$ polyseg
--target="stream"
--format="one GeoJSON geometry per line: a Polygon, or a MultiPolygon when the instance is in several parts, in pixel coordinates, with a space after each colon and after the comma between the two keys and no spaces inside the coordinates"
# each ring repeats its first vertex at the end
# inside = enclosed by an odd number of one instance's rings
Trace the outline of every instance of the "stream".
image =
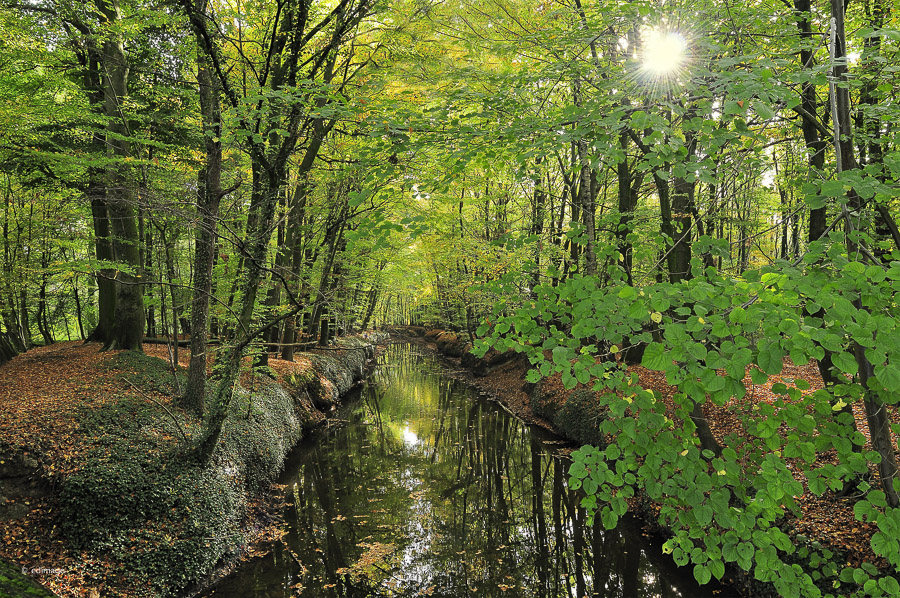
{"type": "Polygon", "coordinates": [[[643,536],[640,526],[626,516],[613,531],[604,530],[601,524],[587,525],[578,493],[567,488],[568,461],[552,453],[562,445],[554,436],[520,422],[464,384],[446,376],[434,357],[416,345],[392,344],[381,356],[368,382],[344,400],[338,424],[320,430],[292,451],[280,481],[285,490],[287,536],[267,555],[245,563],[204,595],[219,597],[445,597],[545,598],[599,596],[692,597],[730,594],[718,586],[697,587],[689,568],[679,569],[661,551],[660,542],[643,536]]]}

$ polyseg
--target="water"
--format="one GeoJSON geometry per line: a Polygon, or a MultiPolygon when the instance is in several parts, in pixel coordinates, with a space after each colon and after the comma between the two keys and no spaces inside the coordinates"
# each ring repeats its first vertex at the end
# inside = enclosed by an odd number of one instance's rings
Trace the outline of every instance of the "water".
{"type": "Polygon", "coordinates": [[[568,462],[551,454],[552,437],[522,424],[463,385],[444,376],[432,357],[411,345],[393,345],[383,354],[369,383],[348,400],[340,416],[347,423],[318,432],[294,451],[285,470],[287,536],[268,555],[245,564],[206,595],[220,597],[439,597],[544,598],[598,596],[694,597],[712,595],[711,587],[698,588],[688,569],[676,569],[627,517],[615,531],[605,531],[599,523],[588,527],[577,493],[566,488],[568,462]]]}

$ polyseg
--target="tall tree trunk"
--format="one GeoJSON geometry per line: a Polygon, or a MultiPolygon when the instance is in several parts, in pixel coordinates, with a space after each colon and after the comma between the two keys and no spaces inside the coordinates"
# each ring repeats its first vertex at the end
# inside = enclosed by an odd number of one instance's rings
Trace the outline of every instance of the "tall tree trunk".
{"type": "Polygon", "coordinates": [[[46,292],[47,286],[47,277],[45,272],[41,278],[41,283],[38,295],[38,300],[37,325],[45,346],[49,346],[55,342],[49,325],[47,312],[48,312],[46,292]]]}
{"type": "MultiPolygon", "coordinates": [[[[538,157],[535,161],[535,173],[533,177],[534,187],[532,204],[531,225],[531,234],[535,239],[534,258],[534,262],[531,277],[531,291],[534,295],[534,289],[540,284],[541,268],[541,257],[543,246],[543,235],[545,216],[546,192],[543,186],[543,179],[541,167],[542,158],[538,157]]],[[[460,202],[460,224],[461,230],[463,225],[461,212],[462,202],[460,202]]]]}
{"type": "Polygon", "coordinates": [[[628,136],[624,132],[619,139],[620,145],[623,155],[621,160],[616,167],[618,186],[617,196],[618,202],[619,221],[616,234],[619,253],[621,254],[620,265],[624,272],[629,285],[633,285],[633,247],[630,237],[632,230],[632,220],[637,201],[637,193],[643,181],[643,174],[636,172],[632,172],[628,162],[628,136]]]}
{"type": "MultiPolygon", "coordinates": [[[[298,180],[288,218],[288,247],[290,251],[288,285],[287,292],[297,301],[306,300],[301,288],[302,273],[306,265],[304,253],[305,240],[303,234],[303,224],[305,217],[308,197],[312,190],[309,175],[323,142],[333,126],[335,121],[327,123],[321,119],[315,119],[312,128],[313,136],[301,162],[298,167],[298,180]]],[[[298,327],[295,316],[285,320],[284,344],[282,351],[282,359],[293,360],[298,327]]]]}
{"type": "Polygon", "coordinates": [[[380,289],[380,285],[376,284],[371,289],[368,294],[366,304],[367,305],[365,314],[360,326],[360,330],[363,331],[367,330],[368,326],[375,311],[378,300],[380,289]]]}
{"type": "MultiPolygon", "coordinates": [[[[815,173],[821,172],[824,166],[826,142],[822,139],[818,121],[818,102],[814,83],[810,81],[802,83],[800,108],[801,128],[809,156],[809,164],[815,173]]],[[[814,63],[813,47],[819,43],[812,30],[811,0],[794,0],[795,16],[800,38],[800,63],[805,72],[811,73],[814,63]]],[[[827,228],[826,218],[827,218],[825,206],[811,210],[810,215],[808,240],[811,242],[819,239],[827,228]]]]}
{"type": "MultiPolygon", "coordinates": [[[[220,202],[224,194],[221,183],[223,154],[221,141],[222,129],[222,120],[219,82],[212,72],[209,56],[202,50],[198,52],[198,82],[201,118],[205,142],[205,163],[197,199],[197,221],[194,231],[194,275],[191,308],[191,354],[188,372],[188,378],[182,402],[186,408],[198,414],[203,414],[205,401],[207,376],[207,353],[209,333],[209,306],[213,288],[212,276],[216,249],[216,235],[220,202]]],[[[197,10],[205,12],[206,0],[198,0],[197,10]]],[[[202,42],[198,35],[198,44],[202,48],[202,42]]]]}
{"type": "Polygon", "coordinates": [[[318,335],[318,330],[324,306],[328,296],[329,280],[332,276],[337,253],[343,236],[347,206],[346,201],[344,201],[336,220],[326,233],[325,243],[327,243],[329,249],[322,267],[322,271],[307,330],[307,334],[314,338],[318,335]]]}
{"type": "MultiPolygon", "coordinates": [[[[131,185],[123,160],[129,156],[130,149],[127,137],[129,133],[122,104],[128,93],[129,66],[125,54],[124,43],[121,37],[110,33],[102,45],[102,81],[105,115],[108,120],[106,143],[108,155],[115,158],[117,163],[107,169],[105,202],[109,219],[113,253],[117,261],[122,263],[125,269],[119,269],[115,274],[116,290],[113,329],[111,337],[106,342],[105,348],[141,351],[144,327],[143,286],[141,280],[140,240],[131,185]]],[[[117,0],[95,0],[96,6],[110,24],[119,22],[121,17],[117,0]]]]}
{"type": "Polygon", "coordinates": [[[0,332],[0,365],[2,365],[15,357],[19,352],[9,337],[9,331],[5,332],[0,332]]]}
{"type": "MultiPolygon", "coordinates": [[[[83,315],[82,304],[78,286],[79,278],[77,275],[72,277],[71,281],[73,297],[75,302],[77,324],[80,337],[81,340],[85,340],[86,336],[83,321],[83,315]]],[[[77,253],[73,248],[72,256],[73,262],[77,261],[77,253]]]]}
{"type": "MultiPolygon", "coordinates": [[[[142,275],[145,279],[152,278],[153,268],[153,251],[154,243],[152,231],[153,226],[146,226],[146,220],[142,217],[139,220],[139,229],[143,231],[142,238],[145,240],[142,246],[143,264],[142,275]]],[[[156,321],[156,308],[154,300],[155,285],[151,284],[146,284],[145,290],[147,299],[149,303],[146,310],[146,336],[152,338],[157,336],[156,321]]]]}
{"type": "MultiPolygon", "coordinates": [[[[280,217],[278,223],[276,238],[276,251],[273,263],[273,273],[285,273],[288,260],[286,232],[287,225],[284,217],[280,217]]],[[[277,312],[282,302],[283,297],[281,281],[273,274],[270,281],[264,303],[266,313],[273,317],[277,312]]],[[[268,353],[278,352],[278,344],[282,334],[282,326],[278,325],[271,328],[265,335],[266,349],[260,356],[261,360],[268,364],[268,353]]],[[[282,196],[278,213],[282,214],[286,213],[287,193],[282,196]]]]}
{"type": "MultiPolygon", "coordinates": [[[[3,277],[0,277],[0,283],[6,282],[0,288],[0,318],[7,331],[0,335],[0,339],[8,343],[7,359],[19,352],[27,350],[22,334],[13,281],[14,264],[20,243],[18,239],[12,239],[9,228],[13,195],[11,186],[8,186],[4,195],[4,214],[2,235],[3,235],[4,250],[3,277]]],[[[2,363],[2,353],[0,355],[0,363],[2,363]]],[[[0,347],[0,354],[4,348],[0,347]]]]}
{"type": "MultiPolygon", "coordinates": [[[[579,170],[578,197],[582,215],[582,222],[585,228],[585,244],[584,248],[585,262],[584,274],[594,277],[597,273],[597,266],[595,250],[595,200],[596,196],[595,183],[595,177],[589,162],[587,147],[587,141],[582,137],[576,143],[579,170]]],[[[576,78],[573,91],[574,103],[577,107],[581,105],[581,80],[576,78]]]]}
{"type": "MultiPolygon", "coordinates": [[[[837,173],[857,168],[852,140],[849,88],[847,84],[846,41],[844,22],[844,0],[831,0],[832,29],[831,38],[832,79],[830,83],[830,90],[833,115],[834,139],[837,173]]],[[[891,425],[886,408],[886,403],[877,390],[870,387],[870,381],[873,377],[874,367],[862,346],[853,340],[853,352],[858,368],[860,382],[864,389],[863,401],[873,449],[880,455],[878,467],[887,502],[892,507],[900,507],[900,497],[893,484],[898,476],[898,464],[892,436],[891,425]]],[[[853,220],[850,216],[847,207],[842,206],[847,234],[846,244],[851,256],[857,253],[854,249],[857,243],[853,235],[853,220]]],[[[850,206],[858,210],[861,206],[861,201],[855,190],[850,190],[849,199],[850,206]]],[[[858,310],[869,310],[863,306],[863,302],[860,297],[854,302],[858,310]]]]}
{"type": "MultiPolygon", "coordinates": [[[[116,295],[115,268],[110,266],[115,260],[111,238],[110,218],[107,207],[107,191],[104,178],[105,170],[99,167],[89,166],[87,170],[88,180],[86,194],[90,203],[94,236],[95,255],[101,265],[96,275],[98,319],[95,327],[87,337],[88,341],[99,342],[105,345],[112,340],[115,327],[116,295]]],[[[83,57],[83,69],[82,86],[86,92],[93,111],[102,116],[106,116],[103,70],[103,55],[93,38],[88,36],[86,40],[86,50],[83,57]]],[[[96,130],[92,133],[91,150],[98,155],[106,152],[105,137],[102,131],[96,130]]]]}
{"type": "Polygon", "coordinates": [[[253,314],[260,285],[263,281],[267,250],[271,234],[271,226],[278,199],[279,188],[272,185],[282,180],[278,173],[266,172],[265,188],[253,190],[255,197],[251,197],[251,212],[248,218],[252,223],[246,245],[246,272],[242,283],[240,308],[236,330],[237,340],[227,350],[223,359],[224,369],[206,419],[202,437],[195,450],[195,454],[202,463],[209,463],[221,434],[240,371],[241,362],[246,348],[258,333],[253,328],[253,314]]]}
{"type": "Polygon", "coordinates": [[[177,230],[171,240],[167,239],[164,228],[161,232],[163,240],[165,259],[166,273],[168,280],[168,287],[171,303],[172,330],[173,350],[173,367],[178,365],[179,308],[175,287],[175,280],[176,276],[173,252],[171,248],[177,244],[177,230]]]}
{"type": "MultiPolygon", "coordinates": [[[[877,165],[881,167],[878,178],[883,184],[887,179],[887,172],[884,166],[884,146],[887,142],[880,131],[881,121],[875,112],[881,100],[876,93],[879,80],[878,74],[883,58],[881,54],[882,36],[877,33],[884,27],[887,11],[884,0],[875,0],[865,3],[866,16],[874,33],[865,38],[860,70],[870,72],[868,77],[859,77],[862,83],[859,93],[859,128],[863,133],[860,137],[860,163],[877,165]]],[[[876,211],[875,230],[878,239],[891,239],[895,248],[900,249],[900,230],[894,216],[890,212],[887,205],[876,198],[873,202],[876,211]]],[[[874,250],[887,264],[891,259],[891,252],[876,246],[874,250]]]]}
{"type": "MultiPolygon", "coordinates": [[[[571,197],[570,208],[570,226],[581,222],[581,208],[582,204],[580,196],[579,186],[575,177],[570,177],[569,185],[571,189],[570,193],[571,197]]],[[[563,279],[569,274],[569,269],[577,268],[581,253],[581,246],[570,238],[567,240],[569,251],[569,260],[565,265],[563,279]]],[[[577,150],[573,142],[572,149],[572,162],[573,168],[576,164],[577,156],[577,150]]]]}
{"type": "MultiPolygon", "coordinates": [[[[110,341],[113,335],[115,316],[116,289],[115,280],[115,270],[104,265],[100,268],[97,276],[98,298],[98,320],[96,326],[89,336],[87,340],[105,344],[110,341]]],[[[114,259],[110,237],[110,227],[105,198],[105,189],[98,184],[93,184],[89,189],[95,241],[95,252],[97,259],[102,264],[112,263],[114,259]]]]}
{"type": "MultiPolygon", "coordinates": [[[[810,81],[802,83],[799,110],[801,121],[801,129],[808,155],[808,165],[814,176],[824,171],[826,143],[822,136],[823,132],[819,118],[819,104],[814,83],[810,81]]],[[[810,77],[815,64],[812,47],[820,43],[812,30],[811,0],[794,0],[795,15],[800,41],[800,59],[801,67],[810,77]]],[[[827,230],[827,207],[824,206],[810,210],[807,239],[809,243],[819,240],[827,230]]],[[[833,373],[832,352],[823,347],[823,357],[817,361],[817,366],[826,388],[831,387],[843,381],[833,373]]],[[[822,317],[824,310],[820,309],[813,313],[804,306],[804,317],[822,317]]],[[[852,410],[848,404],[842,411],[852,414],[852,410]]]]}

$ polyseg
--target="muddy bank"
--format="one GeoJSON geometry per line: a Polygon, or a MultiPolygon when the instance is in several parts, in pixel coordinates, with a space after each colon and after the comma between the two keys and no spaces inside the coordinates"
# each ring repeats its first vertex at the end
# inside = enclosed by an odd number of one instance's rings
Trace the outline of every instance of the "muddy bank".
{"type": "MultiPolygon", "coordinates": [[[[124,352],[103,357],[95,388],[86,389],[79,398],[70,398],[75,460],[66,462],[60,452],[40,449],[48,443],[23,433],[20,441],[0,444],[0,523],[23,534],[22,544],[41,544],[43,556],[36,560],[9,547],[3,554],[13,567],[39,570],[33,577],[63,596],[93,591],[103,596],[176,596],[207,583],[216,567],[242,557],[265,530],[265,509],[260,506],[288,451],[328,417],[342,395],[365,378],[367,363],[375,356],[376,344],[387,340],[387,333],[371,333],[365,336],[338,339],[330,346],[297,355],[295,362],[270,360],[270,375],[247,373],[236,392],[221,441],[209,466],[204,467],[191,460],[186,449],[201,430],[201,422],[177,407],[177,395],[184,382],[176,381],[168,364],[152,356],[124,352]],[[129,390],[114,382],[125,377],[129,390]]],[[[2,367],[12,369],[25,353],[2,367]]]]}

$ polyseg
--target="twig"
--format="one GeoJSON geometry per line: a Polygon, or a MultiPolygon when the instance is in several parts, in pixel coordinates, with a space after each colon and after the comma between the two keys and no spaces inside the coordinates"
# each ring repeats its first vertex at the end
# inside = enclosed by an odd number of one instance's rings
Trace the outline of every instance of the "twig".
{"type": "Polygon", "coordinates": [[[175,423],[178,430],[181,434],[186,442],[189,440],[185,432],[182,428],[176,417],[174,415],[165,405],[154,399],[145,393],[131,381],[126,378],[122,378],[145,398],[165,410],[175,423]]]}

